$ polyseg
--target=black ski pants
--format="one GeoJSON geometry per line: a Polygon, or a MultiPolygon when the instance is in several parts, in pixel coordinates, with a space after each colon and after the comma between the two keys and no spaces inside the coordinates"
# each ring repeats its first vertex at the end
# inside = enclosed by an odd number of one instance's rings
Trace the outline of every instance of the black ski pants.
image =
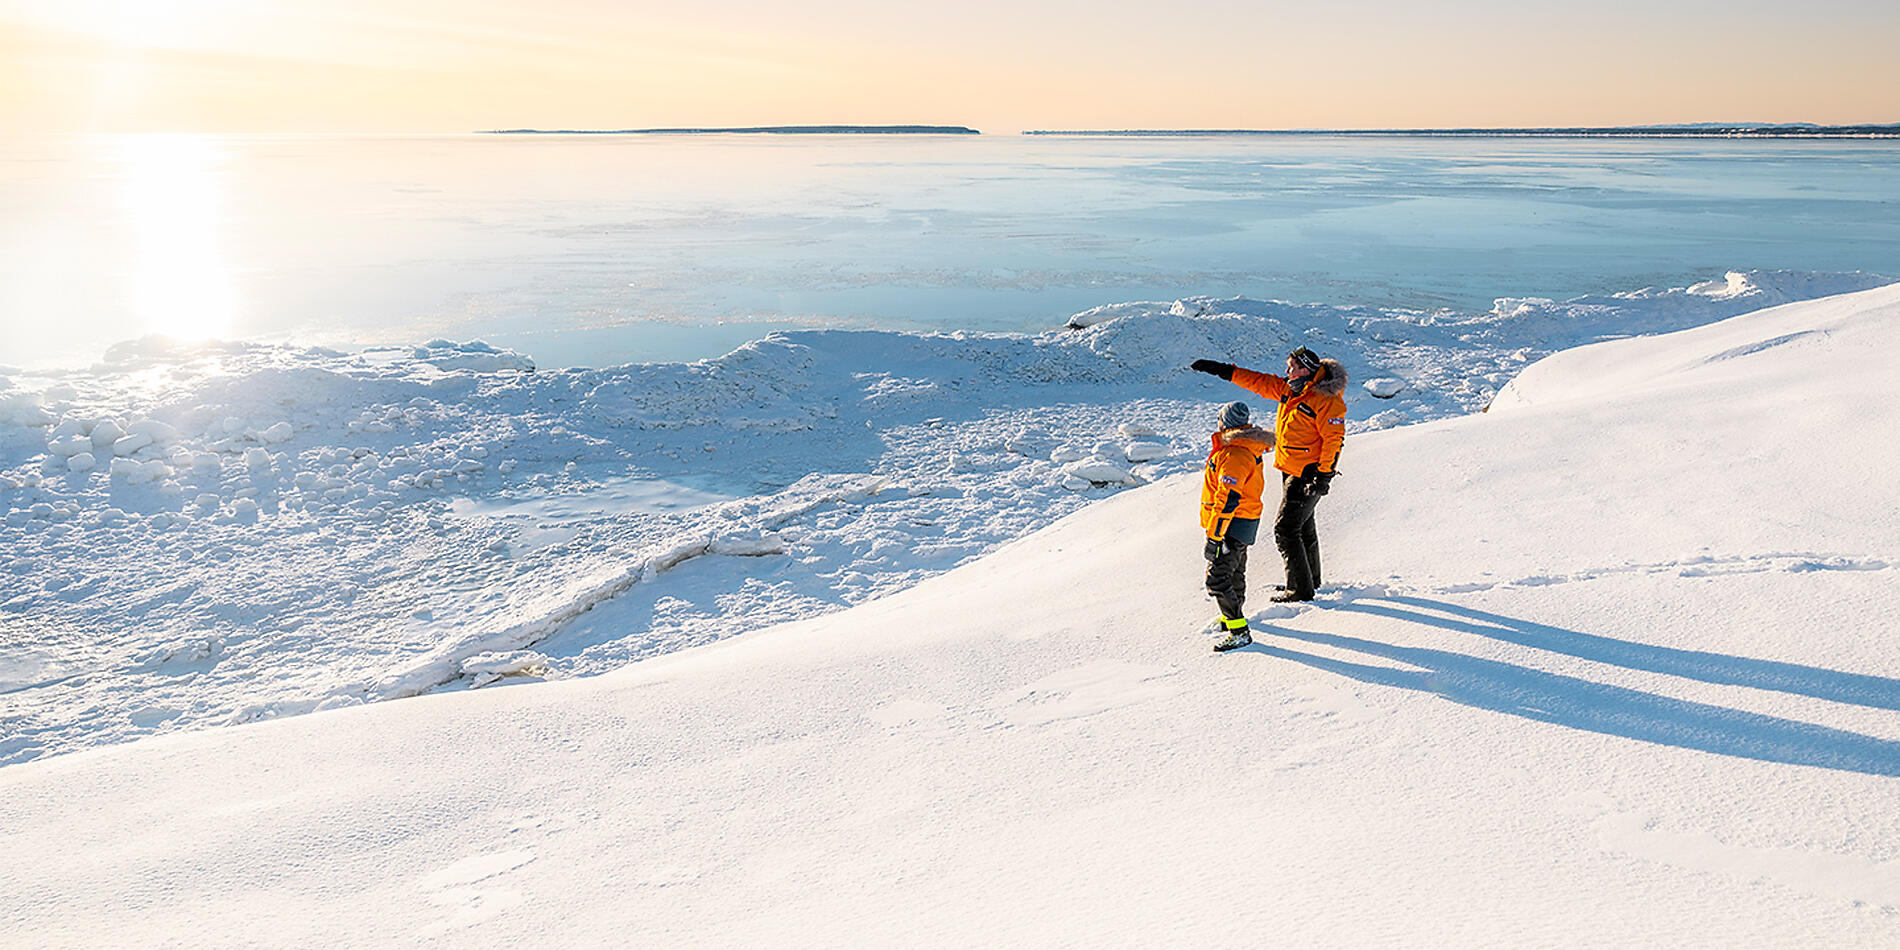
{"type": "Polygon", "coordinates": [[[1207,565],[1206,588],[1214,598],[1223,616],[1229,619],[1239,619],[1244,617],[1243,605],[1246,589],[1246,568],[1249,545],[1228,541],[1226,551],[1207,565]]]}
{"type": "Polygon", "coordinates": [[[1297,596],[1311,597],[1321,582],[1321,566],[1319,545],[1314,512],[1319,496],[1311,491],[1312,480],[1292,475],[1283,475],[1283,494],[1274,524],[1275,540],[1286,564],[1287,590],[1297,596]]]}

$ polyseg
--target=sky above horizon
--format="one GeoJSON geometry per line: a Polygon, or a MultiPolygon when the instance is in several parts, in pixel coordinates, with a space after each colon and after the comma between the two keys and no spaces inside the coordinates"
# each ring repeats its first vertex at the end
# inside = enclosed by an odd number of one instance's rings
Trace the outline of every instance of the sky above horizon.
{"type": "Polygon", "coordinates": [[[943,9],[843,0],[788,5],[757,0],[707,0],[693,6],[550,0],[531,5],[485,0],[0,0],[0,121],[8,132],[301,132],[915,123],[971,126],[987,132],[1092,128],[1347,128],[1620,125],[1710,121],[1900,123],[1900,61],[1889,49],[1900,28],[1900,7],[1883,0],[1821,0],[1801,6],[1752,0],[1658,4],[1622,0],[1534,9],[1493,0],[1456,0],[1425,6],[1390,0],[1348,0],[1328,5],[1187,0],[1168,6],[1113,0],[973,0],[943,9]]]}

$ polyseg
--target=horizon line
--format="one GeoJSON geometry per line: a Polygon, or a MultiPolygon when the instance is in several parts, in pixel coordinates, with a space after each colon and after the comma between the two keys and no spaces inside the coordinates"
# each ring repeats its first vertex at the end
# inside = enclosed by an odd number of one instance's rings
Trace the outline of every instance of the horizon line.
{"type": "Polygon", "coordinates": [[[1711,122],[1641,125],[1585,126],[1350,128],[1253,129],[1082,129],[1074,130],[1042,129],[1022,130],[1021,136],[1153,136],[1312,136],[1335,135],[1446,136],[1497,136],[1760,137],[1877,137],[1900,136],[1900,123],[1869,123],[1830,125],[1802,122],[1780,123],[1724,123],[1711,122]]]}
{"type": "Polygon", "coordinates": [[[701,134],[936,134],[981,135],[979,130],[964,126],[906,124],[896,125],[871,125],[837,124],[833,125],[795,125],[773,126],[643,128],[603,129],[541,129],[527,128],[479,130],[479,134],[557,134],[580,135],[701,134]]]}
{"type": "MultiPolygon", "coordinates": [[[[1058,137],[1379,136],[1473,136],[1776,137],[1780,138],[1823,137],[1900,137],[1900,122],[1880,123],[1826,124],[1802,122],[1768,123],[1729,123],[1707,122],[1639,125],[1582,126],[1499,126],[1312,128],[1142,128],[1020,129],[1014,135],[1058,137]]],[[[521,128],[461,130],[447,129],[233,129],[113,130],[99,129],[0,131],[0,138],[108,138],[130,136],[290,137],[303,136],[517,135],[568,135],[859,134],[996,136],[1011,132],[988,132],[962,125],[899,124],[895,125],[825,124],[716,127],[588,128],[549,129],[521,128]]]]}

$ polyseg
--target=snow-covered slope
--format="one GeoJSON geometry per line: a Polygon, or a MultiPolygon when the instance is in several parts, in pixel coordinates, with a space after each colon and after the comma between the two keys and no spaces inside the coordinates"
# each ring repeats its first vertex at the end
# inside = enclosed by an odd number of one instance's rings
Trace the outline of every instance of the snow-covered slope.
{"type": "MultiPolygon", "coordinates": [[[[76,753],[0,768],[0,924],[28,946],[518,946],[1242,946],[1885,947],[1900,942],[1900,667],[1888,640],[1900,614],[1900,489],[1888,473],[1900,462],[1900,286],[1767,310],[1684,333],[1591,346],[1535,364],[1485,414],[1354,436],[1322,515],[1330,591],[1313,607],[1255,609],[1256,647],[1209,654],[1192,476],[1177,476],[1103,500],[993,554],[888,597],[585,679],[404,700],[76,753]]],[[[1268,586],[1273,556],[1259,551],[1253,583],[1268,586]]]]}
{"type": "Polygon", "coordinates": [[[109,743],[511,680],[572,677],[881,597],[992,551],[1118,489],[1198,468],[1206,417],[1235,392],[1185,365],[1203,355],[1273,367],[1296,342],[1340,358],[1352,372],[1351,423],[1356,434],[1479,410],[1528,362],[1605,336],[1680,330],[1775,304],[1890,284],[1881,275],[1747,271],[1688,287],[1553,300],[1500,299],[1490,313],[1423,312],[1202,297],[1104,307],[1076,316],[1076,328],[1029,334],[815,331],[776,335],[705,362],[530,373],[526,358],[479,343],[436,342],[350,353],[246,343],[116,344],[97,366],[62,373],[0,372],[0,766],[109,743]]]}

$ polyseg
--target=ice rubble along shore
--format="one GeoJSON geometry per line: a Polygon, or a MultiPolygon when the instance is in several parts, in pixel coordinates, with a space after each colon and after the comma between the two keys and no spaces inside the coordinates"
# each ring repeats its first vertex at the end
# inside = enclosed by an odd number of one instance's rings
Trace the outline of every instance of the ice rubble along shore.
{"type": "Polygon", "coordinates": [[[1345,581],[1312,609],[1255,610],[1257,646],[1219,657],[1207,654],[1190,474],[1120,493],[975,561],[882,598],[584,679],[413,700],[169,737],[0,769],[0,918],[49,948],[120,942],[380,946],[448,936],[459,946],[578,945],[1205,945],[1438,946],[1890,946],[1900,939],[1900,886],[1890,842],[1900,839],[1900,669],[1887,638],[1900,607],[1900,495],[1896,467],[1900,285],[1768,310],[1668,336],[1601,343],[1541,360],[1505,388],[1492,412],[1352,437],[1353,466],[1328,503],[1329,576],[1345,581]]]}
{"type": "Polygon", "coordinates": [[[1039,528],[1105,494],[1196,467],[1212,409],[1237,394],[1183,368],[1202,353],[1270,367],[1296,341],[1337,355],[1378,390],[1353,390],[1355,434],[1478,410],[1529,361],[1576,342],[1697,325],[1771,304],[1883,284],[1876,275],[1745,272],[1686,288],[1638,290],[1562,301],[1502,299],[1490,313],[1465,315],[1208,298],[1117,305],[1077,316],[1078,328],[1023,335],[811,331],[778,335],[704,362],[535,372],[528,358],[483,344],[442,341],[354,353],[236,343],[177,346],[154,340],[115,346],[98,366],[57,374],[0,373],[0,765],[114,742],[497,681],[592,674],[764,625],[844,608],[912,585],[1039,528]]]}

